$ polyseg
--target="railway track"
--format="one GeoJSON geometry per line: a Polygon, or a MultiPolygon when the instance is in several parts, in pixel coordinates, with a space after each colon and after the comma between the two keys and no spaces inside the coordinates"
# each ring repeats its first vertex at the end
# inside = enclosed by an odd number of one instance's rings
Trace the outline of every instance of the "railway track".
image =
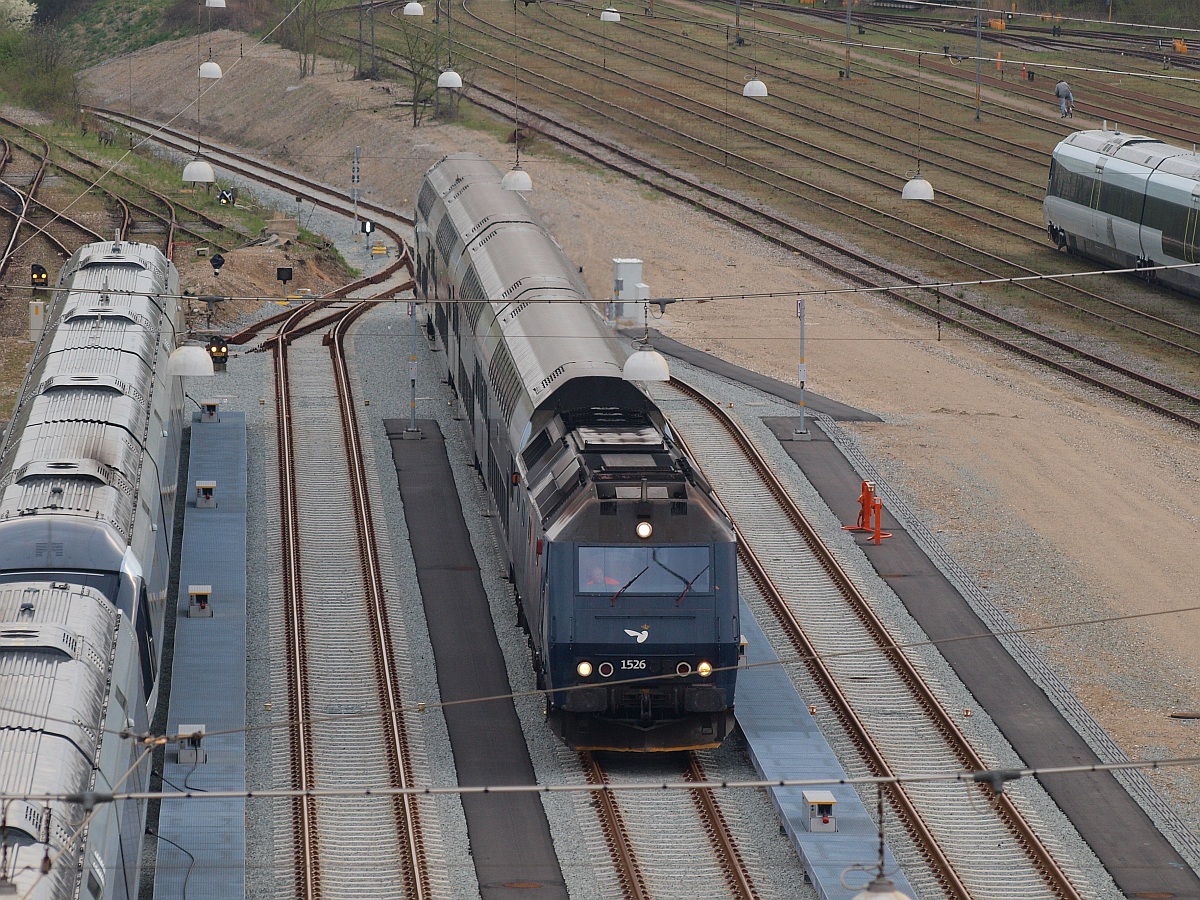
{"type": "MultiPolygon", "coordinates": [[[[922,676],[919,667],[907,658],[853,580],[822,541],[747,436],[717,404],[685,384],[674,380],[652,390],[716,486],[738,528],[744,592],[760,610],[759,622],[770,623],[803,660],[830,710],[858,753],[866,775],[891,778],[960,769],[979,770],[988,768],[922,676]]],[[[959,785],[899,784],[887,788],[887,797],[910,838],[925,875],[905,866],[911,882],[939,895],[961,898],[1081,897],[1070,876],[1040,836],[1039,823],[1018,807],[1012,796],[982,785],[967,789],[972,803],[959,785]]]]}
{"type": "MultiPolygon", "coordinates": [[[[343,342],[349,326],[369,305],[347,303],[332,323],[327,352],[320,347],[293,345],[301,322],[323,307],[315,302],[292,312],[271,342],[277,391],[277,433],[292,715],[296,722],[292,735],[293,769],[298,789],[369,783],[409,788],[415,782],[384,589],[384,583],[343,342]],[[330,436],[341,432],[344,454],[330,453],[330,436]],[[297,354],[302,377],[294,377],[289,355],[297,354]]],[[[367,895],[424,898],[432,895],[417,798],[405,795],[373,803],[304,797],[295,802],[296,893],[306,898],[367,895]]]]}
{"type": "MultiPolygon", "coordinates": [[[[1129,331],[1130,339],[1175,355],[1196,360],[1200,347],[1198,327],[1173,319],[1162,323],[1164,331],[1152,331],[1147,323],[1161,317],[1131,309],[1141,303],[1116,304],[1107,296],[1092,293],[1088,300],[1101,306],[1089,309],[1076,302],[1065,305],[1076,324],[1080,315],[1095,316],[1104,332],[1075,334],[1074,325],[1036,327],[1030,321],[1042,318],[1006,296],[1001,304],[961,292],[924,291],[887,292],[886,296],[980,338],[1193,427],[1200,423],[1200,393],[1137,367],[1115,364],[1108,344],[1113,328],[1124,328],[1134,317],[1142,324],[1129,331]]],[[[603,129],[574,124],[562,114],[543,111],[514,102],[513,95],[478,83],[472,90],[472,100],[503,117],[511,117],[516,104],[523,127],[531,128],[574,152],[763,237],[856,286],[878,289],[883,285],[916,284],[910,270],[882,262],[877,255],[857,251],[822,228],[801,225],[792,214],[777,214],[765,205],[663,163],[632,144],[608,137],[603,129]]],[[[512,90],[519,95],[554,93],[557,79],[546,71],[551,62],[532,59],[540,53],[525,38],[513,44],[512,58],[521,58],[523,75],[498,52],[471,48],[472,59],[495,74],[498,85],[523,77],[523,85],[512,90]]],[[[995,280],[1009,288],[1017,285],[1027,268],[1001,270],[972,268],[966,277],[995,280]]],[[[600,99],[594,85],[604,74],[588,69],[589,95],[616,111],[615,90],[600,99]]],[[[506,25],[493,26],[480,20],[476,26],[492,40],[505,40],[506,25]]],[[[376,58],[393,65],[401,64],[395,55],[380,49],[376,58]]]]}
{"type": "MultiPolygon", "coordinates": [[[[732,897],[738,900],[756,900],[760,896],[729,827],[711,790],[695,789],[682,796],[680,791],[638,795],[632,802],[622,803],[618,792],[598,791],[593,794],[593,801],[625,900],[648,900],[653,897],[679,894],[678,859],[687,859],[689,872],[686,888],[690,897],[732,897]]],[[[660,780],[662,772],[647,773],[646,769],[661,767],[661,761],[640,761],[628,767],[633,771],[614,774],[615,763],[605,764],[594,753],[582,753],[580,759],[586,782],[592,785],[614,785],[632,781],[660,780]]],[[[685,760],[683,780],[694,782],[708,782],[703,766],[696,753],[676,754],[685,760]]]]}

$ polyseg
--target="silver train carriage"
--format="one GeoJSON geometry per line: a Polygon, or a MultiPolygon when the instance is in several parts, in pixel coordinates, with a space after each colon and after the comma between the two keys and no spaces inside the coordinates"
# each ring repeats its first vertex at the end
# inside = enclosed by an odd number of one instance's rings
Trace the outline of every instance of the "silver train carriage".
{"type": "MultiPolygon", "coordinates": [[[[1043,218],[1049,237],[1060,248],[1124,268],[1200,263],[1200,156],[1195,151],[1175,147],[1153,138],[1103,130],[1090,130],[1070,134],[1053,151],[1043,218]]],[[[1194,268],[1157,270],[1151,277],[1190,294],[1200,296],[1200,271],[1194,268]]]]}
{"type": "Polygon", "coordinates": [[[416,202],[417,298],[434,302],[434,323],[447,352],[447,371],[472,430],[476,462],[491,493],[518,596],[518,616],[530,636],[539,687],[548,689],[547,718],[556,732],[573,748],[645,751],[717,746],[733,727],[734,682],[740,649],[735,536],[727,514],[672,433],[670,424],[641,387],[621,378],[627,352],[597,312],[576,270],[521,195],[500,188],[500,172],[474,154],[455,154],[429,169],[416,202]]]}
{"type": "MultiPolygon", "coordinates": [[[[167,361],[182,327],[177,269],[153,246],[122,241],[86,244],[66,262],[0,453],[0,791],[7,795],[73,794],[147,789],[151,762],[142,745],[120,732],[146,733],[156,700],[181,436],[182,384],[167,374],[167,361]]],[[[146,804],[127,801],[97,805],[91,817],[79,802],[12,802],[3,807],[7,846],[0,886],[15,887],[19,896],[37,898],[137,898],[146,804]]]]}

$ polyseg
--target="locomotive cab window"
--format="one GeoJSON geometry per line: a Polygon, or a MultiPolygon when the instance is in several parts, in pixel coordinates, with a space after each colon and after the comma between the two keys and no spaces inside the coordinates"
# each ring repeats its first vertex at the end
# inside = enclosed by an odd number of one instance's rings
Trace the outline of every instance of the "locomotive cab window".
{"type": "Polygon", "coordinates": [[[678,595],[686,589],[689,595],[712,593],[710,548],[705,546],[648,547],[644,546],[587,546],[578,548],[578,593],[583,594],[598,594],[610,596],[624,587],[624,595],[678,595]]]}

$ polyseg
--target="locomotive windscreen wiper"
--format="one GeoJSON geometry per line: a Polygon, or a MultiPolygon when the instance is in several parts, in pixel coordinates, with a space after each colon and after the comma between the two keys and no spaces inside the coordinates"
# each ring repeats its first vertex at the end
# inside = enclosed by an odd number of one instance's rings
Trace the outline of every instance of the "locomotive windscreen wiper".
{"type": "Polygon", "coordinates": [[[694,583],[710,568],[711,564],[705,566],[697,575],[687,582],[684,589],[676,600],[676,605],[679,606],[694,583]]]}
{"type": "Polygon", "coordinates": [[[651,568],[649,564],[638,573],[638,574],[634,576],[614,594],[610,601],[610,606],[615,604],[616,599],[646,572],[651,568]]]}

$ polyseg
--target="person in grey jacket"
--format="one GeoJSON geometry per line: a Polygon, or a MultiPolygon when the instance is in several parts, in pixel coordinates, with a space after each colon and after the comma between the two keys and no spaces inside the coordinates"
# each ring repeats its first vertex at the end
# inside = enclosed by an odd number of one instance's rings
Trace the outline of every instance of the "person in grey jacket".
{"type": "Polygon", "coordinates": [[[1060,118],[1073,117],[1073,98],[1070,86],[1065,80],[1060,80],[1055,87],[1055,96],[1060,99],[1061,113],[1060,118]]]}

